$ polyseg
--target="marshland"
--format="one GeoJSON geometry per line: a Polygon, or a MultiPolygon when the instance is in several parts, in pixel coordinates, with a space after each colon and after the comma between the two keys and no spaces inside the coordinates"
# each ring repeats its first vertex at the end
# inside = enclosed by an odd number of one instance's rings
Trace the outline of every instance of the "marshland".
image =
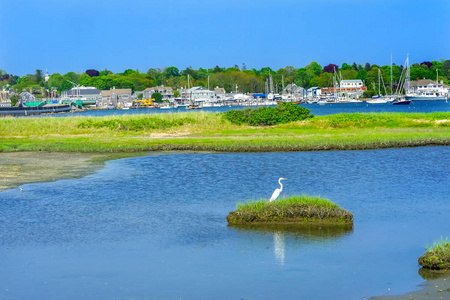
{"type": "Polygon", "coordinates": [[[189,113],[109,116],[105,117],[27,118],[0,118],[0,152],[21,151],[97,152],[127,152],[177,150],[240,152],[336,150],[355,150],[435,145],[450,145],[450,112],[418,113],[359,113],[316,116],[300,121],[268,126],[256,126],[232,124],[222,113],[189,113]]]}

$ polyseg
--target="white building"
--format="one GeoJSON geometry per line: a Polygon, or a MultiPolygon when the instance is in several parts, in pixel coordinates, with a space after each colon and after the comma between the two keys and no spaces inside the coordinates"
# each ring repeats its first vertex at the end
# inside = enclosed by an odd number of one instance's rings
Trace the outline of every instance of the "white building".
{"type": "Polygon", "coordinates": [[[193,87],[189,89],[186,89],[186,90],[182,88],[178,89],[182,98],[190,99],[196,101],[216,101],[217,97],[216,93],[213,91],[208,90],[207,88],[198,86],[199,87],[193,87]]]}
{"type": "Polygon", "coordinates": [[[312,87],[308,89],[306,93],[307,98],[310,99],[316,98],[321,96],[321,88],[319,87],[312,87]]]}
{"type": "Polygon", "coordinates": [[[146,88],[143,92],[143,98],[146,99],[151,99],[153,93],[158,92],[162,95],[162,99],[171,101],[170,100],[174,99],[174,95],[173,90],[171,87],[167,87],[161,86],[160,87],[156,87],[146,88]]]}
{"type": "Polygon", "coordinates": [[[84,104],[93,105],[97,103],[97,102],[101,100],[101,94],[100,90],[94,87],[92,87],[78,86],[78,87],[71,88],[73,89],[67,91],[63,91],[61,94],[61,100],[59,100],[63,103],[66,103],[78,101],[84,104]]]}
{"type": "Polygon", "coordinates": [[[441,82],[437,84],[436,81],[435,81],[428,79],[420,79],[422,80],[410,81],[410,84],[411,92],[419,94],[426,93],[431,91],[435,92],[436,91],[447,94],[448,92],[449,87],[443,84],[443,83],[442,79],[441,82]]]}
{"type": "Polygon", "coordinates": [[[340,85],[341,90],[344,89],[362,89],[363,85],[363,84],[362,80],[358,79],[354,79],[356,80],[341,80],[340,85]]]}

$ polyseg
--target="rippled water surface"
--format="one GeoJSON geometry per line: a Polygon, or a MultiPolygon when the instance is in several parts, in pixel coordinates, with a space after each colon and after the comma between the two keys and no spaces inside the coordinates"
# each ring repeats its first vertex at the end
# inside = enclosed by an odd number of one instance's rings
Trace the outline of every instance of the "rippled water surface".
{"type": "Polygon", "coordinates": [[[417,258],[424,253],[424,245],[449,235],[450,187],[450,147],[426,147],[422,148],[363,151],[235,154],[182,154],[140,157],[110,161],[103,170],[81,179],[27,185],[0,193],[0,299],[338,299],[360,299],[385,293],[399,294],[416,288],[423,280],[418,273],[417,258]],[[227,227],[226,216],[240,201],[270,197],[280,177],[287,177],[283,193],[319,195],[330,199],[354,214],[355,222],[353,228],[271,228],[243,229],[227,227]]]}

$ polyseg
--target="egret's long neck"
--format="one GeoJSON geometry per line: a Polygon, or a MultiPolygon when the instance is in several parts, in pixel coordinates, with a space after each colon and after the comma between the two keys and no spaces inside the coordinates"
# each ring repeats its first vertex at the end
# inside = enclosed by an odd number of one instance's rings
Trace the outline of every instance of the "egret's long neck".
{"type": "Polygon", "coordinates": [[[283,187],[282,182],[281,184],[281,179],[279,179],[280,189],[280,193],[282,191],[283,187]]]}

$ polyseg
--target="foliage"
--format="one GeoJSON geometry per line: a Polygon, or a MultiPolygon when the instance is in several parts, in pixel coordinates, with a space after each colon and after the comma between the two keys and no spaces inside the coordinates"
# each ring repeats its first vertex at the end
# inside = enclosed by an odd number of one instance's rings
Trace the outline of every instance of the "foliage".
{"type": "Polygon", "coordinates": [[[11,106],[15,106],[19,100],[20,99],[20,95],[18,94],[14,94],[10,97],[11,105],[11,106]]]}
{"type": "Polygon", "coordinates": [[[99,76],[99,71],[98,71],[94,69],[87,69],[85,73],[91,77],[99,76]]]}
{"type": "Polygon", "coordinates": [[[241,125],[242,124],[248,124],[252,126],[260,126],[281,124],[295,121],[299,121],[313,117],[309,110],[303,107],[290,103],[285,102],[273,107],[261,107],[256,109],[236,110],[231,110],[224,113],[223,112],[224,118],[235,124],[241,125]]]}
{"type": "Polygon", "coordinates": [[[339,69],[339,66],[334,64],[330,64],[328,65],[323,68],[323,72],[334,73],[339,69]]]}
{"type": "Polygon", "coordinates": [[[160,103],[164,101],[162,100],[163,98],[162,94],[158,92],[154,92],[152,95],[152,98],[156,100],[155,101],[156,103],[160,103]]]}

